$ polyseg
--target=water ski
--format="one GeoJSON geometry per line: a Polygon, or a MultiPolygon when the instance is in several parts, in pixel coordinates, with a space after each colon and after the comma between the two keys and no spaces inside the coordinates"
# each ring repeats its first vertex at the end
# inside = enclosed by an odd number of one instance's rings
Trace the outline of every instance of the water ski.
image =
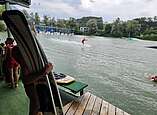
{"type": "Polygon", "coordinates": [[[67,75],[66,75],[62,73],[56,74],[58,73],[54,73],[55,79],[58,84],[65,84],[70,83],[74,81],[76,80],[71,76],[67,75]]]}
{"type": "MultiPolygon", "coordinates": [[[[30,72],[37,72],[43,69],[48,62],[47,58],[42,48],[37,40],[36,36],[34,35],[30,29],[30,27],[23,13],[17,10],[11,10],[3,12],[2,16],[7,26],[11,32],[13,36],[16,41],[20,51],[28,67],[30,72]]],[[[63,108],[59,92],[54,78],[52,72],[46,77],[47,79],[47,83],[43,88],[43,90],[40,90],[39,93],[42,94],[42,92],[46,91],[50,91],[49,92],[51,98],[52,99],[48,101],[51,102],[51,109],[53,109],[52,115],[53,114],[58,115],[62,115],[63,113],[63,108]],[[51,78],[51,86],[50,83],[49,78],[51,78]],[[46,90],[44,89],[47,88],[46,90]]],[[[40,102],[40,107],[44,105],[41,105],[42,102],[40,102]]],[[[46,99],[45,97],[43,100],[46,99]]]]}

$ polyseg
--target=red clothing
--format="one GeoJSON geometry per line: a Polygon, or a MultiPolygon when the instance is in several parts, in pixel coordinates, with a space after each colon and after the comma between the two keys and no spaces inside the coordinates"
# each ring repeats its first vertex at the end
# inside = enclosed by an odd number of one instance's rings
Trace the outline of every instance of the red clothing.
{"type": "Polygon", "coordinates": [[[12,57],[8,59],[6,63],[7,63],[7,68],[17,68],[15,67],[19,66],[19,62],[18,64],[17,61],[12,57]]]}
{"type": "Polygon", "coordinates": [[[9,44],[5,47],[6,51],[5,54],[6,52],[6,67],[9,68],[15,68],[20,65],[19,64],[12,56],[12,48],[15,46],[11,44],[9,44]]]}

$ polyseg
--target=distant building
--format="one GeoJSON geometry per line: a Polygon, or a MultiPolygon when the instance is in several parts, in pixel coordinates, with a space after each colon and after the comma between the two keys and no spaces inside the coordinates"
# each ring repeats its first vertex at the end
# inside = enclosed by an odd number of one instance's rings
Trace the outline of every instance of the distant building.
{"type": "Polygon", "coordinates": [[[80,31],[83,32],[89,32],[89,28],[87,27],[80,27],[80,31]]]}

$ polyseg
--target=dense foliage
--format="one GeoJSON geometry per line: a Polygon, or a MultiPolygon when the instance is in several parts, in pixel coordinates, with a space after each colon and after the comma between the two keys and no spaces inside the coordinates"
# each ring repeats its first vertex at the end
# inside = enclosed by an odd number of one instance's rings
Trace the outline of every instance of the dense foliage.
{"type": "MultiPolygon", "coordinates": [[[[38,13],[30,13],[30,14],[25,10],[23,10],[24,13],[28,19],[34,22],[35,22],[36,25],[40,25],[51,26],[61,28],[65,28],[73,30],[75,34],[94,35],[100,36],[111,37],[136,37],[142,39],[153,40],[157,40],[157,16],[151,17],[143,17],[125,21],[123,21],[119,18],[118,18],[111,23],[105,22],[103,22],[103,18],[101,17],[83,17],[79,19],[74,19],[76,18],[71,17],[68,19],[55,19],[54,17],[50,17],[46,15],[45,15],[42,17],[40,17],[38,13]],[[81,27],[85,27],[88,28],[88,31],[81,31],[80,29],[81,27]]],[[[0,31],[4,31],[5,29],[4,23],[1,20],[0,22],[0,31]]],[[[4,10],[4,6],[0,6],[0,15],[4,10]]]]}
{"type": "MultiPolygon", "coordinates": [[[[1,20],[0,23],[0,31],[5,31],[6,29],[4,22],[1,20]]],[[[4,12],[5,8],[4,5],[0,5],[0,19],[2,19],[2,15],[1,17],[3,10],[4,12]]]]}
{"type": "Polygon", "coordinates": [[[41,24],[43,25],[56,27],[63,28],[73,29],[75,33],[76,34],[95,35],[109,37],[136,37],[142,39],[153,40],[157,40],[156,35],[157,37],[157,16],[151,17],[143,17],[130,20],[126,21],[123,21],[119,18],[118,18],[111,23],[105,22],[103,22],[103,18],[101,17],[83,17],[79,19],[76,19],[71,17],[68,19],[56,19],[53,17],[43,16],[43,20],[41,20],[40,16],[36,12],[33,16],[33,13],[31,13],[31,17],[34,19],[36,24],[41,24]],[[88,31],[84,32],[80,31],[80,27],[87,27],[89,28],[88,31]]]}

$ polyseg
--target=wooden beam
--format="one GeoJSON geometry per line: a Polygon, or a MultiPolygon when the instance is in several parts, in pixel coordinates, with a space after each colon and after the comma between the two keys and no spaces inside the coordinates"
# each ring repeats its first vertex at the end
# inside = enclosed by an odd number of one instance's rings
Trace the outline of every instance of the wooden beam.
{"type": "Polygon", "coordinates": [[[65,115],[71,106],[73,102],[72,100],[71,102],[64,106],[63,111],[63,112],[65,115]]]}
{"type": "Polygon", "coordinates": [[[103,100],[102,103],[100,114],[101,115],[108,115],[108,109],[109,103],[103,100]]]}
{"type": "Polygon", "coordinates": [[[118,108],[116,108],[116,115],[124,115],[124,111],[118,108]]]}
{"type": "Polygon", "coordinates": [[[116,110],[115,106],[114,106],[109,103],[108,114],[109,115],[116,115],[116,110]]]}
{"type": "Polygon", "coordinates": [[[88,105],[87,105],[85,110],[83,114],[84,115],[90,115],[92,111],[95,101],[96,97],[95,95],[91,94],[90,98],[88,102],[88,105]]]}
{"type": "Polygon", "coordinates": [[[92,111],[91,115],[99,115],[101,110],[100,110],[102,102],[102,99],[98,97],[97,97],[92,111]]]}
{"type": "Polygon", "coordinates": [[[82,115],[85,109],[91,94],[88,92],[83,95],[85,95],[82,100],[81,103],[78,108],[75,114],[76,115],[82,115]]]}
{"type": "Polygon", "coordinates": [[[67,112],[66,115],[74,115],[75,112],[80,104],[81,101],[84,96],[85,95],[81,96],[82,97],[78,98],[78,100],[74,100],[71,106],[67,112]]]}
{"type": "Polygon", "coordinates": [[[65,106],[64,107],[64,114],[67,115],[131,115],[127,113],[111,104],[92,94],[88,92],[86,93],[78,99],[71,102],[65,106]]]}

